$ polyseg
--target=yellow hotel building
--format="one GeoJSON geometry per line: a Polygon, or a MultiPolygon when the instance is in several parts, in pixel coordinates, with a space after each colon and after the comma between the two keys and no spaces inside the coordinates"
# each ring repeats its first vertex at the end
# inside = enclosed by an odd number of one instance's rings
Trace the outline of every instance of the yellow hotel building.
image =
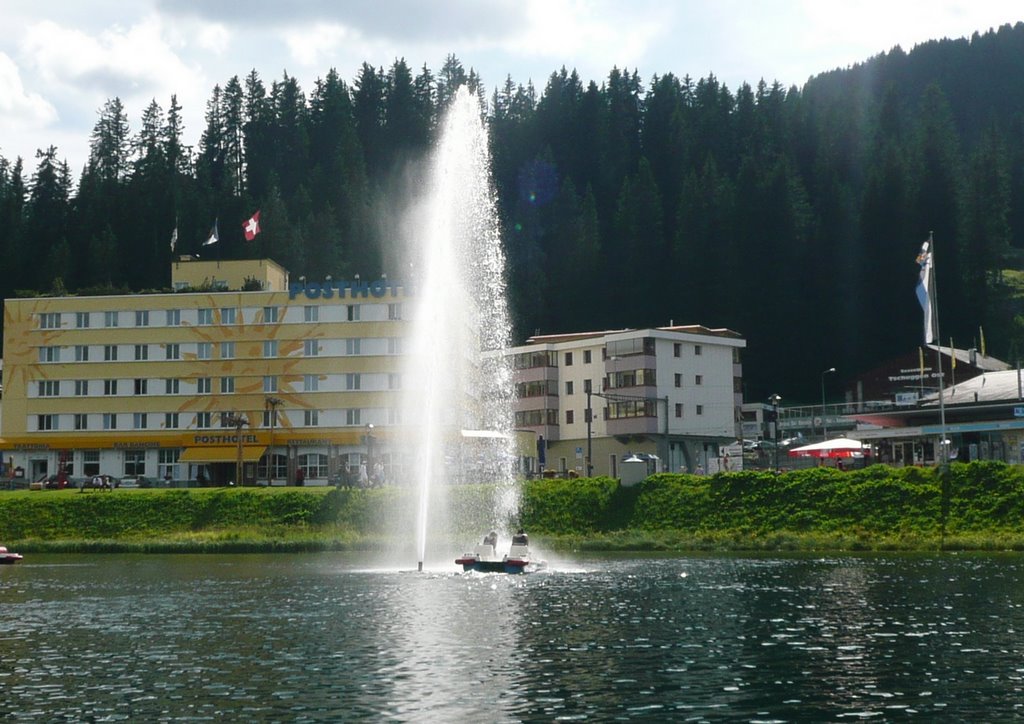
{"type": "Polygon", "coordinates": [[[115,296],[8,299],[5,303],[2,429],[5,467],[20,468],[31,481],[64,469],[70,476],[146,477],[169,482],[203,479],[220,484],[236,480],[239,457],[243,462],[243,482],[325,484],[367,469],[387,478],[391,473],[391,433],[398,421],[404,289],[386,280],[291,282],[287,271],[271,260],[207,261],[185,256],[172,263],[172,292],[115,296]]]}

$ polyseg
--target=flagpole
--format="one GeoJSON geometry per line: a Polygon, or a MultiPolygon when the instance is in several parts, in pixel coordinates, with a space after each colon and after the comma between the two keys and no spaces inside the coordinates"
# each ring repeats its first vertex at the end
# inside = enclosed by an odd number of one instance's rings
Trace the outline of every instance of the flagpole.
{"type": "Polygon", "coordinates": [[[933,232],[929,233],[929,248],[931,256],[931,262],[929,266],[929,289],[931,300],[931,305],[932,322],[934,330],[934,337],[937,341],[936,348],[936,355],[938,372],[939,390],[940,423],[941,435],[940,441],[939,464],[943,466],[948,463],[948,450],[946,440],[946,427],[944,397],[944,388],[941,346],[941,337],[939,327],[938,300],[935,272],[935,247],[933,239],[933,232]]]}

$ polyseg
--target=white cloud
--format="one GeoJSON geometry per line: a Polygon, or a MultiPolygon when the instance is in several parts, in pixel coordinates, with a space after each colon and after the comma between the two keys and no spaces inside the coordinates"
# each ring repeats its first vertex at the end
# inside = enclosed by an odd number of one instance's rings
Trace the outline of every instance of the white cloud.
{"type": "Polygon", "coordinates": [[[633,69],[650,61],[650,51],[668,30],[673,12],[672,3],[644,5],[642,10],[630,5],[596,3],[577,0],[531,0],[527,7],[528,26],[519,34],[500,41],[507,53],[529,55],[549,59],[552,72],[564,65],[569,68],[577,67],[585,79],[589,76],[603,77],[614,66],[633,69]]]}
{"type": "Polygon", "coordinates": [[[353,44],[361,44],[359,34],[343,26],[334,24],[318,23],[310,27],[293,29],[284,33],[285,42],[292,58],[301,65],[307,67],[323,68],[324,64],[331,65],[340,47],[353,44]]]}
{"type": "Polygon", "coordinates": [[[56,109],[39,94],[26,91],[18,68],[10,57],[0,51],[0,134],[4,134],[15,128],[33,128],[46,127],[57,119],[56,109]]]}

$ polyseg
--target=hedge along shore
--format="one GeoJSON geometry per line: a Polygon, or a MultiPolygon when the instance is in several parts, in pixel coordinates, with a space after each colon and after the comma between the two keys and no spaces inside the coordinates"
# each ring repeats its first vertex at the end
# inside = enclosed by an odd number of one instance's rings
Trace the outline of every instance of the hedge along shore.
{"type": "MultiPolygon", "coordinates": [[[[629,489],[609,478],[535,480],[523,483],[520,514],[507,524],[524,526],[544,547],[554,550],[629,551],[839,551],[1024,550],[1024,467],[989,462],[950,465],[949,469],[872,467],[844,472],[825,467],[787,473],[741,472],[705,476],[658,474],[629,489]]],[[[402,517],[415,507],[412,489],[256,488],[184,489],[180,490],[54,491],[0,492],[0,543],[23,552],[56,551],[222,552],[349,550],[377,550],[396,544],[394,538],[413,528],[402,517]]],[[[478,512],[490,508],[491,485],[450,487],[447,497],[461,528],[453,533],[455,548],[471,543],[481,532],[497,523],[478,512]]]]}

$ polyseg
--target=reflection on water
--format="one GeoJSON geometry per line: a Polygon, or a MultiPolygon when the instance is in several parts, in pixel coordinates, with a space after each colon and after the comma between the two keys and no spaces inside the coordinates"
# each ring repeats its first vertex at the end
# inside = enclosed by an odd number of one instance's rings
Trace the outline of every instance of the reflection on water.
{"type": "Polygon", "coordinates": [[[21,720],[277,720],[503,721],[573,719],[808,721],[855,719],[987,720],[1021,716],[1024,661],[1016,629],[1024,626],[1019,594],[1024,586],[1024,559],[1017,556],[785,558],[589,558],[529,576],[465,574],[446,569],[425,573],[367,568],[366,562],[345,554],[285,556],[37,556],[0,572],[0,719],[21,720]]]}

